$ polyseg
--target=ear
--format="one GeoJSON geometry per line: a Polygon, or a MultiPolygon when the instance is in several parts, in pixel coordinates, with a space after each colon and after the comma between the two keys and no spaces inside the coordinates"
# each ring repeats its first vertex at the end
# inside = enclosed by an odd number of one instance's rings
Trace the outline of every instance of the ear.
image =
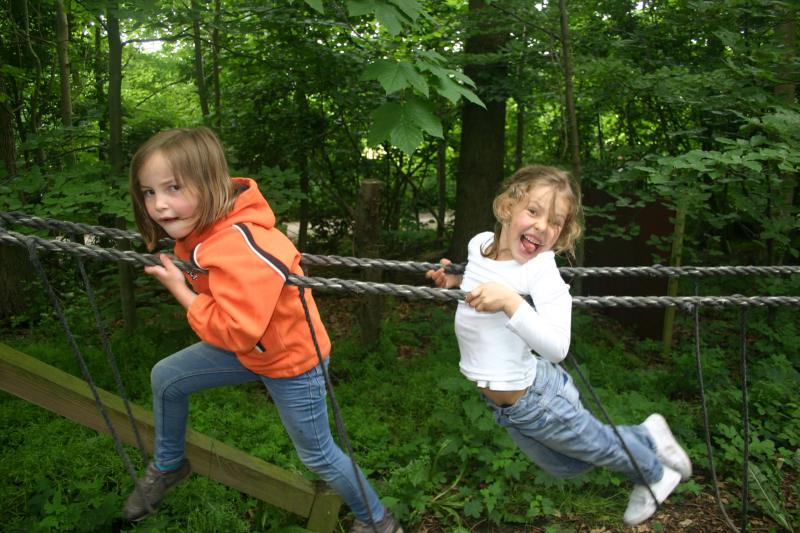
{"type": "Polygon", "coordinates": [[[497,206],[497,210],[496,214],[501,224],[505,224],[510,220],[513,202],[510,198],[506,197],[499,202],[497,206]]]}

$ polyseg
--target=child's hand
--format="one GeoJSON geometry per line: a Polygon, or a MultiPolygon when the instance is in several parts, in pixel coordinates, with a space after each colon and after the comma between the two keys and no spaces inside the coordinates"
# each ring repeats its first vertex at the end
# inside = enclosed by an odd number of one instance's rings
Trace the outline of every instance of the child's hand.
{"type": "Polygon", "coordinates": [[[160,282],[173,294],[180,304],[187,308],[190,306],[196,295],[187,285],[183,274],[166,254],[159,254],[159,259],[163,265],[147,266],[144,267],[145,272],[155,278],[160,282]]]}
{"type": "Polygon", "coordinates": [[[145,273],[154,277],[168,289],[173,290],[170,288],[179,284],[184,285],[185,281],[184,274],[180,271],[166,254],[159,254],[158,257],[162,265],[144,266],[145,273]]]}
{"type": "Polygon", "coordinates": [[[465,299],[466,303],[478,311],[485,312],[490,312],[503,311],[509,317],[511,317],[523,301],[522,297],[508,287],[498,282],[488,282],[480,285],[467,294],[465,299]]]}
{"type": "MultiPolygon", "coordinates": [[[[462,279],[462,275],[453,274],[449,274],[445,272],[444,268],[440,268],[436,270],[428,270],[425,275],[428,279],[434,280],[433,281],[437,287],[448,289],[460,286],[462,279]]],[[[450,260],[444,258],[440,260],[440,264],[444,267],[453,264],[450,260]]]]}

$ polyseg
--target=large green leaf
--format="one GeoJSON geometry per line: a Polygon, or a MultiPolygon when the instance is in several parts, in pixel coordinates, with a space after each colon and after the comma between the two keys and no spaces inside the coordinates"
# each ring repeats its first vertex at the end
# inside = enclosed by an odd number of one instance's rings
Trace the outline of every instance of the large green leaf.
{"type": "Polygon", "coordinates": [[[429,102],[420,98],[412,97],[402,106],[402,112],[409,122],[418,125],[422,130],[435,137],[442,138],[443,134],[441,122],[435,115],[433,111],[433,105],[429,102]]]}
{"type": "Polygon", "coordinates": [[[367,139],[368,144],[372,146],[378,145],[387,140],[389,140],[391,132],[395,125],[397,118],[401,113],[400,105],[393,102],[387,102],[372,112],[372,124],[367,139]]]}
{"type": "Polygon", "coordinates": [[[401,103],[387,102],[372,113],[373,122],[367,138],[368,143],[373,146],[387,141],[407,154],[412,154],[424,140],[423,132],[441,138],[443,135],[441,123],[432,110],[432,104],[418,97],[412,97],[401,103]]]}
{"type": "Polygon", "coordinates": [[[356,17],[368,14],[373,12],[375,8],[375,2],[371,0],[348,0],[346,3],[347,11],[350,16],[356,17]]]}
{"type": "Polygon", "coordinates": [[[369,65],[362,74],[361,79],[363,80],[376,79],[380,83],[387,95],[412,86],[418,93],[428,96],[429,92],[428,85],[424,77],[419,74],[412,64],[404,61],[397,62],[383,59],[380,59],[369,65]]]}
{"type": "Polygon", "coordinates": [[[361,78],[365,80],[376,79],[380,83],[387,95],[391,94],[409,86],[409,82],[407,78],[406,73],[402,67],[402,63],[383,59],[379,59],[367,67],[362,74],[361,78]]]}
{"type": "Polygon", "coordinates": [[[391,0],[392,4],[393,4],[407,17],[414,23],[420,15],[422,10],[419,4],[416,0],[391,0]]]}
{"type": "Polygon", "coordinates": [[[323,5],[322,0],[305,0],[305,3],[320,14],[324,14],[324,9],[323,5]]]}
{"type": "Polygon", "coordinates": [[[421,128],[409,120],[408,117],[401,114],[401,119],[392,130],[390,137],[391,144],[408,154],[412,154],[423,141],[423,134],[421,128]]]}
{"type": "Polygon", "coordinates": [[[397,35],[402,31],[403,25],[403,16],[399,9],[392,4],[382,3],[375,4],[375,13],[376,17],[382,26],[392,35],[397,35]]]}

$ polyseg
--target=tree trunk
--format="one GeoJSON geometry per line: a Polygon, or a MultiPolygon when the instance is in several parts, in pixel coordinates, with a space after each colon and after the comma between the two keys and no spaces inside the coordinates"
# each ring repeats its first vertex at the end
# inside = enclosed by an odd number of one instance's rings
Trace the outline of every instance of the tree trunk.
{"type": "Polygon", "coordinates": [[[446,197],[447,193],[446,184],[446,156],[448,132],[446,126],[443,133],[443,138],[437,144],[437,164],[436,168],[438,191],[438,201],[436,217],[437,226],[436,233],[436,237],[437,241],[440,245],[444,245],[447,209],[446,197]]]}
{"type": "MultiPolygon", "coordinates": [[[[560,22],[560,33],[561,37],[563,69],[565,89],[565,104],[567,115],[569,150],[571,162],[571,173],[580,187],[581,181],[581,163],[578,127],[573,84],[568,16],[566,0],[559,0],[560,22]]],[[[576,246],[576,264],[579,268],[584,265],[584,248],[583,241],[579,240],[576,246]]],[[[572,282],[574,295],[579,295],[583,294],[583,278],[577,276],[572,282]]]]}
{"type": "MultiPolygon", "coordinates": [[[[781,50],[778,76],[779,82],[775,87],[774,92],[780,103],[787,108],[794,108],[796,100],[797,80],[797,73],[795,65],[797,53],[797,7],[790,3],[786,3],[781,19],[775,30],[776,39],[781,50]]],[[[774,216],[780,220],[788,232],[792,231],[793,222],[791,216],[796,184],[796,175],[788,172],[782,172],[779,189],[772,197],[775,203],[775,211],[774,216]]],[[[768,242],[770,250],[769,264],[783,264],[785,249],[776,249],[772,238],[768,242]]]]}
{"type": "MultiPolygon", "coordinates": [[[[123,172],[122,127],[122,118],[121,114],[122,46],[120,38],[119,20],[116,15],[116,4],[111,4],[107,12],[107,27],[109,47],[109,60],[108,64],[109,80],[108,98],[109,108],[110,136],[110,160],[112,171],[119,176],[123,172]]],[[[125,331],[130,334],[135,330],[136,320],[132,266],[125,263],[119,262],[118,267],[120,279],[120,294],[123,320],[125,331]]],[[[118,249],[130,249],[130,241],[118,241],[118,249]]],[[[125,228],[125,218],[119,217],[116,222],[117,227],[125,228]]]]}
{"type": "MultiPolygon", "coordinates": [[[[670,266],[677,267],[681,266],[687,214],[688,208],[686,202],[680,202],[676,207],[675,221],[670,258],[670,266]]],[[[673,335],[676,312],[675,307],[666,307],[664,315],[662,343],[663,343],[662,350],[664,357],[668,356],[671,350],[673,342],[673,335]]],[[[677,296],[678,290],[678,277],[670,277],[668,282],[667,295],[671,297],[677,296]]]]}
{"type": "Polygon", "coordinates": [[[14,123],[13,110],[9,102],[13,101],[6,86],[5,76],[0,69],[0,152],[2,155],[6,176],[13,177],[17,175],[17,154],[14,129],[14,123]]]}
{"type": "MultiPolygon", "coordinates": [[[[0,320],[8,319],[13,315],[24,311],[28,304],[21,288],[31,280],[31,269],[25,249],[9,243],[0,243],[0,320]]],[[[0,69],[0,151],[2,155],[6,176],[13,177],[17,175],[17,155],[14,130],[13,111],[9,103],[11,100],[8,93],[3,72],[0,69]]]]}
{"type": "MultiPolygon", "coordinates": [[[[302,132],[296,156],[297,163],[300,175],[300,190],[302,194],[299,211],[298,248],[305,251],[307,243],[309,220],[309,197],[310,191],[308,169],[308,153],[311,148],[307,145],[309,137],[308,132],[304,124],[297,124],[297,128],[302,132]]],[[[298,87],[295,92],[295,98],[298,111],[298,117],[308,117],[308,103],[306,94],[302,87],[298,87]]]]}
{"type": "MultiPolygon", "coordinates": [[[[31,63],[34,68],[34,78],[32,82],[33,87],[30,99],[28,118],[26,128],[29,134],[37,135],[41,125],[42,93],[42,69],[41,60],[34,50],[31,38],[31,30],[29,16],[29,9],[27,0],[17,0],[12,7],[12,18],[19,18],[15,22],[23,37],[22,44],[24,48],[20,53],[20,62],[19,67],[27,69],[31,63]]],[[[39,144],[35,150],[34,155],[37,165],[43,166],[45,159],[44,148],[39,144]]]]}
{"type": "Polygon", "coordinates": [[[123,167],[121,90],[122,70],[122,47],[120,38],[119,21],[116,17],[116,6],[109,8],[107,14],[107,28],[109,48],[108,67],[108,91],[109,127],[109,159],[113,172],[122,173],[123,167]]]}
{"type": "Polygon", "coordinates": [[[72,128],[72,107],[70,77],[70,64],[68,51],[69,37],[69,31],[67,17],[62,0],[56,0],[56,25],[57,53],[59,66],[60,84],[60,107],[62,123],[66,128],[72,128]]]}
{"type": "Polygon", "coordinates": [[[497,87],[492,91],[487,90],[493,85],[499,85],[506,76],[507,66],[503,62],[487,63],[480,61],[480,56],[499,52],[508,38],[507,34],[491,33],[493,18],[485,13],[487,6],[483,0],[469,0],[469,12],[478,22],[477,32],[467,38],[465,49],[467,64],[464,71],[476,83],[478,94],[486,105],[485,109],[472,103],[466,102],[462,108],[462,128],[458,168],[454,235],[450,257],[457,261],[463,261],[466,257],[467,244],[472,237],[479,232],[493,229],[495,220],[490,206],[504,177],[505,131],[506,97],[498,94],[497,87]]]}
{"type": "Polygon", "coordinates": [[[100,24],[95,24],[94,37],[94,83],[96,104],[99,110],[98,117],[99,143],[98,141],[98,161],[105,161],[107,158],[107,153],[108,147],[106,146],[108,135],[107,131],[108,111],[108,107],[106,95],[104,88],[104,75],[107,63],[102,52],[102,33],[100,24]]]}
{"type": "Polygon", "coordinates": [[[214,97],[215,125],[219,133],[222,124],[221,119],[221,98],[219,54],[220,48],[219,27],[221,23],[221,0],[215,0],[214,9],[214,26],[212,32],[212,78],[214,97]]]}
{"type": "Polygon", "coordinates": [[[200,29],[200,7],[197,0],[191,0],[191,6],[193,25],[194,61],[196,83],[199,97],[202,114],[205,122],[209,117],[209,111],[208,98],[204,71],[202,51],[202,45],[200,29]]]}
{"type": "Polygon", "coordinates": [[[515,170],[521,168],[524,164],[524,138],[525,116],[525,104],[520,99],[517,102],[515,138],[515,170]]]}

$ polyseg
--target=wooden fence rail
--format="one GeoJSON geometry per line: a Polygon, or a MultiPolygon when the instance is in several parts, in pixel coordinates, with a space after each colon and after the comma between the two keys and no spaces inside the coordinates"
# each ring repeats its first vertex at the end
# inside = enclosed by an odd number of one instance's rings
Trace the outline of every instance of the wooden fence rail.
{"type": "MultiPolygon", "coordinates": [[[[268,503],[307,518],[307,528],[313,531],[330,532],[335,527],[341,503],[340,497],[325,484],[312,482],[299,475],[249,455],[244,452],[189,428],[186,437],[186,452],[195,472],[268,503]]],[[[97,431],[108,433],[108,429],[86,382],[10,347],[0,342],[0,389],[97,431]]],[[[136,445],[134,434],[121,398],[99,388],[99,393],[117,433],[124,443],[136,445]]],[[[147,451],[152,453],[154,427],[152,412],[132,404],[131,409],[147,451]]]]}

